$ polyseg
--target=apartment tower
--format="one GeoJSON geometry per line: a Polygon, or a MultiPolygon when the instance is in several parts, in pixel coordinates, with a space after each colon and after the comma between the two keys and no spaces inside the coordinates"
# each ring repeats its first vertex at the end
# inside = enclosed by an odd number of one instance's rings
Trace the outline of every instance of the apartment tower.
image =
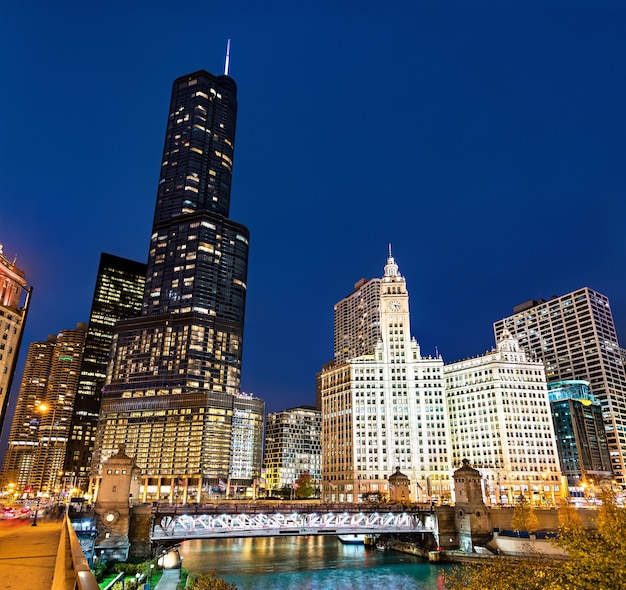
{"type": "Polygon", "coordinates": [[[247,277],[249,229],[229,219],[237,108],[235,81],[228,76],[199,71],[179,78],[173,83],[149,253],[141,317],[119,322],[115,327],[91,472],[96,486],[103,462],[124,446],[127,455],[134,457],[141,470],[143,500],[188,498],[201,499],[200,491],[230,476],[234,410],[240,384],[247,277]]]}
{"type": "Polygon", "coordinates": [[[380,290],[381,278],[368,279],[363,278],[355,284],[353,292],[337,303],[334,307],[334,361],[342,362],[352,358],[373,352],[380,339],[380,290]]]}
{"type": "Polygon", "coordinates": [[[102,390],[105,380],[114,326],[117,321],[138,316],[141,312],[146,272],[146,264],[105,253],[101,253],[85,343],[85,349],[79,377],[78,389],[70,426],[70,434],[66,452],[64,470],[64,482],[69,487],[77,487],[86,491],[89,479],[89,470],[96,437],[102,390]]]}
{"type": "Polygon", "coordinates": [[[300,474],[309,472],[316,487],[321,483],[321,413],[316,409],[309,406],[302,406],[268,414],[266,424],[265,449],[265,457],[266,485],[268,493],[272,495],[288,487],[292,489],[300,474]]]}
{"type": "Polygon", "coordinates": [[[61,490],[61,478],[73,409],[78,387],[78,382],[87,330],[87,325],[79,322],[75,329],[68,329],[48,337],[47,341],[33,342],[29,347],[11,428],[9,433],[8,448],[2,471],[3,480],[8,484],[14,484],[15,489],[21,491],[28,487],[37,495],[47,494],[56,496],[61,490]]]}
{"type": "Polygon", "coordinates": [[[542,299],[529,301],[514,308],[514,314],[493,324],[497,341],[506,328],[515,337],[531,358],[544,362],[548,383],[567,380],[588,380],[590,393],[601,403],[608,444],[611,456],[611,468],[619,485],[625,486],[626,436],[626,383],[622,351],[619,346],[608,297],[586,287],[559,297],[554,297],[547,301],[542,299]]]}

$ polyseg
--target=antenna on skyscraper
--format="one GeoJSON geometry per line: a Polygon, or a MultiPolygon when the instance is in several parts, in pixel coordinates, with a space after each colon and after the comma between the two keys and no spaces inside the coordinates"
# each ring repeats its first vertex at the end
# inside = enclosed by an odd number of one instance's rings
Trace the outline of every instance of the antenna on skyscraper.
{"type": "Polygon", "coordinates": [[[230,51],[230,44],[231,40],[229,38],[227,42],[225,65],[224,75],[228,76],[229,75],[229,71],[230,51]]]}
{"type": "Polygon", "coordinates": [[[388,254],[390,258],[392,255],[392,246],[390,242],[388,245],[388,254]]]}

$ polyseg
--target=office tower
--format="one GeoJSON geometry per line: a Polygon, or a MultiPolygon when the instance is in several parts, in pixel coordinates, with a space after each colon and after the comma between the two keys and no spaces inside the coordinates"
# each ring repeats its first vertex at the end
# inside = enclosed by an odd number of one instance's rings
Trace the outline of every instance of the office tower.
{"type": "Polygon", "coordinates": [[[321,412],[311,406],[302,406],[272,413],[267,415],[265,443],[265,455],[266,487],[269,495],[274,495],[282,490],[287,488],[291,489],[300,474],[306,472],[310,474],[315,486],[319,486],[321,479],[321,412]]]}
{"type": "Polygon", "coordinates": [[[0,245],[0,433],[1,435],[8,404],[9,397],[28,308],[32,288],[27,286],[24,272],[16,267],[16,261],[11,262],[4,256],[2,243],[0,245]]]}
{"type": "Polygon", "coordinates": [[[240,387],[249,238],[248,228],[228,219],[231,188],[237,107],[235,82],[229,77],[199,71],[174,80],[149,252],[142,313],[139,318],[120,321],[115,327],[91,472],[96,486],[103,462],[125,444],[125,454],[134,457],[142,471],[142,491],[145,499],[192,497],[200,501],[200,491],[231,476],[232,424],[240,387]]]}
{"type": "Polygon", "coordinates": [[[15,484],[15,490],[21,490],[29,486],[36,495],[56,495],[59,491],[58,486],[63,467],[71,417],[78,386],[78,379],[83,356],[87,325],[79,322],[75,329],[64,330],[42,342],[33,342],[29,347],[9,437],[9,444],[2,471],[3,479],[10,484],[15,484]]]}
{"type": "Polygon", "coordinates": [[[376,278],[368,280],[363,278],[354,285],[354,289],[352,293],[337,303],[334,308],[334,361],[343,362],[351,358],[373,353],[380,338],[380,290],[381,278],[376,278]]]}
{"type": "Polygon", "coordinates": [[[444,368],[446,397],[450,419],[450,432],[453,468],[461,467],[465,458],[482,474],[486,501],[492,505],[515,503],[522,494],[533,505],[554,505],[562,493],[561,476],[544,368],[541,362],[529,359],[516,340],[505,330],[497,344],[496,349],[483,355],[448,364],[444,368]]]}
{"type": "Polygon", "coordinates": [[[570,495],[580,495],[584,492],[583,485],[598,485],[602,482],[611,482],[613,478],[610,453],[607,442],[601,405],[589,391],[588,382],[581,380],[568,380],[549,383],[549,395],[561,468],[570,486],[570,495]]]}
{"type": "Polygon", "coordinates": [[[623,426],[626,422],[626,375],[608,298],[597,292],[585,287],[559,297],[529,301],[515,307],[513,315],[494,323],[494,332],[497,340],[506,327],[531,357],[544,362],[548,383],[572,379],[589,381],[591,394],[601,403],[614,476],[620,485],[625,486],[626,430],[623,426]]]}
{"type": "Polygon", "coordinates": [[[422,357],[420,347],[410,332],[409,297],[405,282],[390,251],[380,285],[380,340],[372,353],[352,358],[342,363],[330,363],[323,368],[318,378],[321,394],[322,419],[322,496],[324,501],[339,502],[358,502],[388,494],[388,478],[398,468],[410,478],[411,498],[415,501],[441,501],[450,499],[451,490],[450,449],[447,429],[448,419],[444,390],[443,361],[440,357],[422,357]]]}
{"type": "Polygon", "coordinates": [[[85,344],[85,350],[79,376],[78,390],[70,427],[70,434],[66,452],[64,470],[64,482],[69,487],[78,487],[86,491],[89,478],[89,471],[98,422],[102,389],[104,385],[114,326],[117,321],[138,316],[141,311],[146,271],[146,264],[105,253],[101,253],[85,344]]]}

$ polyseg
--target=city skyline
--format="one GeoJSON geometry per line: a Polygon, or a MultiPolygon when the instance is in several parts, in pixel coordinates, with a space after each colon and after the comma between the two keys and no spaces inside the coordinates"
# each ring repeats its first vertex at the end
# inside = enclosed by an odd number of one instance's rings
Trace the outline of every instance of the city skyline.
{"type": "MultiPolygon", "coordinates": [[[[14,9],[5,20],[9,59],[3,116],[2,160],[5,166],[4,207],[0,222],[0,243],[23,271],[34,292],[18,363],[23,368],[28,345],[77,322],[87,322],[101,252],[145,262],[157,185],[163,124],[171,80],[197,69],[222,73],[227,38],[232,38],[230,73],[238,86],[237,156],[234,164],[232,217],[251,229],[250,256],[241,389],[264,400],[268,412],[315,403],[315,375],[333,356],[333,306],[351,292],[356,281],[381,277],[388,243],[410,284],[412,331],[426,356],[438,350],[447,364],[494,348],[492,325],[523,301],[561,295],[586,286],[602,293],[611,300],[618,336],[626,334],[626,299],[619,273],[626,258],[620,228],[626,213],[623,145],[626,43],[620,31],[624,8],[607,4],[603,9],[563,8],[489,9],[489,2],[470,10],[452,2],[453,12],[421,2],[416,7],[380,14],[369,4],[352,13],[345,5],[309,13],[286,10],[211,12],[212,30],[174,48],[156,48],[150,30],[164,33],[170,25],[162,3],[144,15],[138,8],[124,8],[123,19],[77,7],[68,20],[69,4],[53,15],[44,4],[14,9]],[[111,44],[110,27],[117,31],[116,44],[111,44]],[[35,175],[32,149],[38,152],[35,175]]],[[[21,368],[13,381],[13,404],[19,387],[21,368]]]]}

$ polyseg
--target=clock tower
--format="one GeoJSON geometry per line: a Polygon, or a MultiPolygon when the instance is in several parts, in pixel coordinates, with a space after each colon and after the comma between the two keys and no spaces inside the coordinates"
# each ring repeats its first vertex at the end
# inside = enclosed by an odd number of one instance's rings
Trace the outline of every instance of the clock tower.
{"type": "Polygon", "coordinates": [[[392,255],[391,245],[389,245],[388,257],[384,270],[384,275],[381,282],[380,301],[380,328],[381,338],[384,344],[383,350],[384,360],[391,363],[401,363],[412,357],[419,358],[419,347],[416,341],[411,339],[409,305],[409,298],[405,279],[400,273],[396,262],[392,255]]]}

